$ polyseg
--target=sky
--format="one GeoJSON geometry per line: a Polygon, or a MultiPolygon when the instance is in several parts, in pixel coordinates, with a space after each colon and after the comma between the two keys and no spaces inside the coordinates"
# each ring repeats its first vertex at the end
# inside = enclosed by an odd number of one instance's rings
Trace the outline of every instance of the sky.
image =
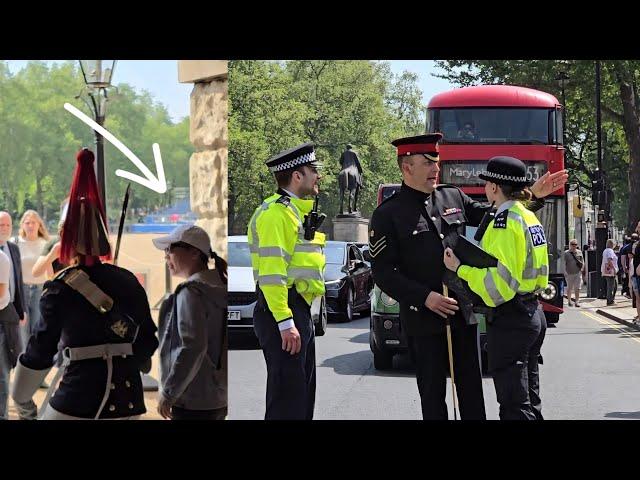
{"type": "MultiPolygon", "coordinates": [[[[177,60],[118,60],[115,67],[112,80],[112,84],[128,83],[139,91],[146,90],[153,96],[156,101],[165,105],[173,121],[178,122],[189,115],[190,105],[190,94],[194,85],[189,83],[182,84],[178,82],[178,73],[177,60]]],[[[16,60],[7,61],[11,73],[15,73],[27,65],[27,61],[16,60]]],[[[63,61],[60,60],[46,61],[50,64],[63,61]]]]}
{"type": "MultiPolygon", "coordinates": [[[[189,114],[189,98],[193,85],[178,83],[177,60],[119,60],[115,66],[113,78],[114,84],[127,83],[138,89],[144,89],[150,92],[156,100],[165,105],[174,121],[178,121],[189,114]]],[[[419,85],[423,93],[423,98],[426,104],[433,95],[455,87],[446,81],[433,77],[431,74],[438,71],[433,60],[404,60],[400,61],[390,61],[393,73],[401,73],[404,69],[419,74],[419,85]]],[[[26,65],[27,61],[12,60],[8,62],[10,70],[15,73],[26,65]]],[[[57,61],[46,61],[51,64],[57,61]]]]}
{"type": "MultiPolygon", "coordinates": [[[[119,60],[114,69],[113,84],[127,83],[139,90],[146,90],[151,93],[155,100],[165,105],[173,121],[178,122],[184,117],[189,115],[190,103],[189,97],[193,87],[192,83],[182,84],[178,82],[178,75],[177,60],[119,60]]],[[[424,106],[435,94],[449,90],[455,87],[444,80],[436,78],[431,75],[439,71],[433,60],[403,60],[401,61],[390,61],[392,72],[399,74],[406,70],[419,74],[419,86],[422,90],[424,106]]],[[[7,62],[13,74],[22,69],[28,61],[12,60],[7,62]]],[[[62,62],[53,60],[46,63],[62,62]]]]}
{"type": "Polygon", "coordinates": [[[442,79],[433,77],[432,73],[441,73],[439,67],[438,69],[433,60],[403,60],[401,61],[390,61],[391,67],[394,74],[399,74],[406,70],[419,75],[418,85],[422,91],[423,95],[423,101],[425,106],[434,95],[440,93],[456,88],[456,85],[451,84],[447,81],[442,79]]]}

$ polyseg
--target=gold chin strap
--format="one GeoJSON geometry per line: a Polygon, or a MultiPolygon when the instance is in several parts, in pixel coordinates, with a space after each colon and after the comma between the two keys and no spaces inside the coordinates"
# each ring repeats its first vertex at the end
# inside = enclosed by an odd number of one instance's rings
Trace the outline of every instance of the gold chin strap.
{"type": "Polygon", "coordinates": [[[423,153],[424,156],[428,159],[434,162],[439,162],[439,155],[435,156],[430,155],[426,153],[423,153]]]}

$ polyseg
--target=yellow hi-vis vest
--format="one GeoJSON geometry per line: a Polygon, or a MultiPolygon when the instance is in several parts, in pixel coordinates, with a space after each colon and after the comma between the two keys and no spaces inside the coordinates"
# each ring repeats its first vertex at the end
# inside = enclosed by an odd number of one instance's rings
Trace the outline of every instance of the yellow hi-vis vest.
{"type": "Polygon", "coordinates": [[[253,215],[248,225],[248,238],[254,277],[263,293],[269,308],[277,322],[292,318],[293,314],[288,305],[288,289],[294,287],[310,306],[315,297],[323,295],[325,291],[324,279],[325,259],[323,248],[325,244],[325,234],[316,231],[313,241],[304,240],[303,219],[313,208],[313,200],[289,198],[278,201],[282,196],[278,193],[266,199],[253,215]]]}
{"type": "Polygon", "coordinates": [[[516,294],[525,294],[535,292],[547,286],[549,266],[546,238],[542,226],[533,212],[526,209],[521,202],[510,202],[509,208],[497,214],[488,227],[480,243],[483,249],[498,259],[497,267],[485,268],[477,268],[466,265],[460,266],[457,272],[458,276],[468,282],[470,289],[479,295],[487,306],[496,307],[514,298],[516,294]]]}

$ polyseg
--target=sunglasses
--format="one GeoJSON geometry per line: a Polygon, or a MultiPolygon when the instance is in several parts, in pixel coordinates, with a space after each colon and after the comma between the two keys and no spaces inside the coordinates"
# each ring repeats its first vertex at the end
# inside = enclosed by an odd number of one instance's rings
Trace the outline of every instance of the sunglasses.
{"type": "Polygon", "coordinates": [[[170,253],[176,248],[191,248],[191,245],[182,242],[178,242],[172,244],[164,249],[165,254],[169,254],[170,253]]]}

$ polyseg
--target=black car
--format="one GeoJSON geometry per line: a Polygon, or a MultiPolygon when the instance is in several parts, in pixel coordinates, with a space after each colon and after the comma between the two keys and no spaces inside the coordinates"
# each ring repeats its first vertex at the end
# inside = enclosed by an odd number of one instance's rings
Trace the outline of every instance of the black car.
{"type": "Polygon", "coordinates": [[[354,313],[370,315],[371,308],[370,295],[373,288],[373,279],[370,266],[364,259],[361,251],[355,243],[339,241],[328,241],[325,248],[326,262],[325,277],[326,295],[326,306],[328,315],[339,318],[344,321],[352,321],[354,313]]]}

